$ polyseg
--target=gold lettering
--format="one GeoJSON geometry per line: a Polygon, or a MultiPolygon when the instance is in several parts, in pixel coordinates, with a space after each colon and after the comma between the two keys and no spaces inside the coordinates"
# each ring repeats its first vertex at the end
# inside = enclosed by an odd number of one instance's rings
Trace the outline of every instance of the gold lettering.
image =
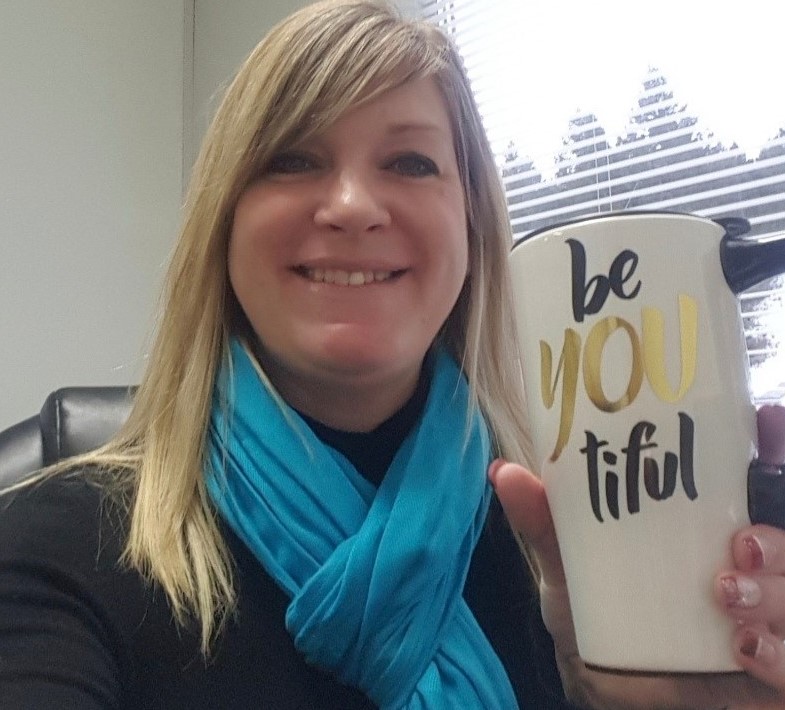
{"type": "Polygon", "coordinates": [[[550,457],[552,462],[558,459],[569,438],[574,417],[581,339],[577,332],[570,328],[566,328],[564,336],[564,343],[555,375],[553,377],[553,356],[550,346],[544,341],[540,341],[541,369],[541,394],[544,405],[547,409],[551,409],[555,401],[556,390],[560,377],[562,381],[562,397],[559,430],[555,447],[550,457]]]}
{"type": "Polygon", "coordinates": [[[632,325],[621,317],[609,316],[596,323],[587,336],[583,357],[583,371],[584,383],[588,396],[598,409],[610,413],[619,411],[629,405],[639,393],[643,378],[643,372],[640,342],[632,325]],[[612,401],[607,398],[602,387],[601,376],[601,369],[603,350],[610,335],[619,329],[623,329],[628,335],[632,349],[632,363],[629,381],[626,390],[619,399],[612,401]]]}
{"type": "Polygon", "coordinates": [[[681,293],[678,297],[680,333],[680,354],[681,370],[678,390],[672,391],[667,377],[665,364],[664,319],[662,312],[656,308],[646,307],[642,308],[642,332],[644,365],[648,381],[653,391],[662,402],[674,403],[682,399],[693,383],[696,371],[697,349],[697,305],[695,299],[681,293]]]}

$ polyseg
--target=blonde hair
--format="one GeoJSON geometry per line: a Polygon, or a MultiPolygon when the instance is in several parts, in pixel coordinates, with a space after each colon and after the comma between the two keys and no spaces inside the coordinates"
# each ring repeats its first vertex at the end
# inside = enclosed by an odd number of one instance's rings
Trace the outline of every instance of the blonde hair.
{"type": "Polygon", "coordinates": [[[230,85],[205,138],[185,203],[185,218],[167,275],[162,314],[146,371],[127,423],[108,445],[75,461],[115,470],[106,485],[121,493],[129,509],[130,529],[123,560],[165,590],[178,623],[195,616],[201,626],[202,648],[206,652],[235,603],[231,559],[211,510],[203,478],[206,431],[216,371],[226,350],[229,334],[247,332],[247,324],[230,288],[227,272],[227,248],[234,210],[241,192],[281,147],[326,127],[348,109],[410,79],[429,76],[436,80],[449,107],[466,202],[471,274],[440,336],[464,367],[475,401],[485,413],[500,453],[513,461],[529,461],[520,369],[511,306],[507,259],[512,240],[502,187],[458,53],[441,32],[424,22],[402,19],[390,5],[372,0],[330,0],[305,7],[276,26],[250,55],[230,85]]]}

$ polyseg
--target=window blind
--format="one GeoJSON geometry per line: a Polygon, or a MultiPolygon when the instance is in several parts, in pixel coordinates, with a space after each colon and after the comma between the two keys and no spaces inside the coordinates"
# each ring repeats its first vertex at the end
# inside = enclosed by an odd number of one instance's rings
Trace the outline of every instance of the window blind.
{"type": "MultiPolygon", "coordinates": [[[[583,216],[627,209],[645,209],[687,212],[711,218],[739,215],[752,224],[748,237],[762,238],[785,234],[785,115],[771,116],[772,134],[761,147],[753,151],[716,137],[687,103],[677,95],[666,73],[653,66],[644,72],[624,125],[609,129],[590,111],[575,110],[563,116],[561,144],[549,155],[533,155],[517,144],[521,125],[528,123],[524,112],[539,111],[520,96],[510,67],[520,66],[520,71],[543,72],[543,66],[522,65],[516,58],[516,42],[500,42],[499,25],[516,20],[504,16],[510,6],[503,0],[420,0],[421,14],[451,36],[461,53],[506,190],[509,213],[514,235],[521,237],[533,230],[583,216]]],[[[759,402],[785,397],[785,279],[779,276],[740,295],[753,380],[753,393],[759,402]]],[[[559,27],[549,28],[556,51],[569,53],[570,47],[559,46],[559,27]]],[[[729,100],[733,100],[732,86],[728,87],[729,100]]]]}

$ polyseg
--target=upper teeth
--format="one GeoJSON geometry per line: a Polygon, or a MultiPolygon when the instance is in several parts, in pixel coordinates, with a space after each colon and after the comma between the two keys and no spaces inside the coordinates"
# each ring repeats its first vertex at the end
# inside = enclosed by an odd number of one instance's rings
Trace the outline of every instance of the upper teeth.
{"type": "Polygon", "coordinates": [[[332,283],[340,285],[353,286],[358,286],[387,280],[391,276],[391,271],[348,271],[337,269],[310,268],[305,270],[306,276],[311,280],[317,282],[332,283]]]}

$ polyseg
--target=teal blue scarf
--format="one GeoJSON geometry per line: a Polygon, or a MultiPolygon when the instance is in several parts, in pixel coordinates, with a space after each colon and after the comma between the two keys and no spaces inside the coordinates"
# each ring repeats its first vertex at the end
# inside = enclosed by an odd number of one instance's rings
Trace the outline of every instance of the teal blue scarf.
{"type": "Polygon", "coordinates": [[[217,379],[209,430],[207,487],[220,513],[290,598],[285,624],[308,661],[332,672],[344,683],[358,687],[383,709],[416,708],[510,709],[518,707],[506,672],[461,595],[472,553],[483,526],[491,496],[485,473],[490,459],[489,435],[482,416],[475,412],[466,445],[468,386],[458,367],[444,351],[437,354],[432,382],[422,417],[400,447],[378,491],[342,455],[321,442],[297,414],[269,393],[240,343],[231,342],[231,365],[225,362],[217,379]],[[225,402],[231,404],[226,420],[225,402]]]}

